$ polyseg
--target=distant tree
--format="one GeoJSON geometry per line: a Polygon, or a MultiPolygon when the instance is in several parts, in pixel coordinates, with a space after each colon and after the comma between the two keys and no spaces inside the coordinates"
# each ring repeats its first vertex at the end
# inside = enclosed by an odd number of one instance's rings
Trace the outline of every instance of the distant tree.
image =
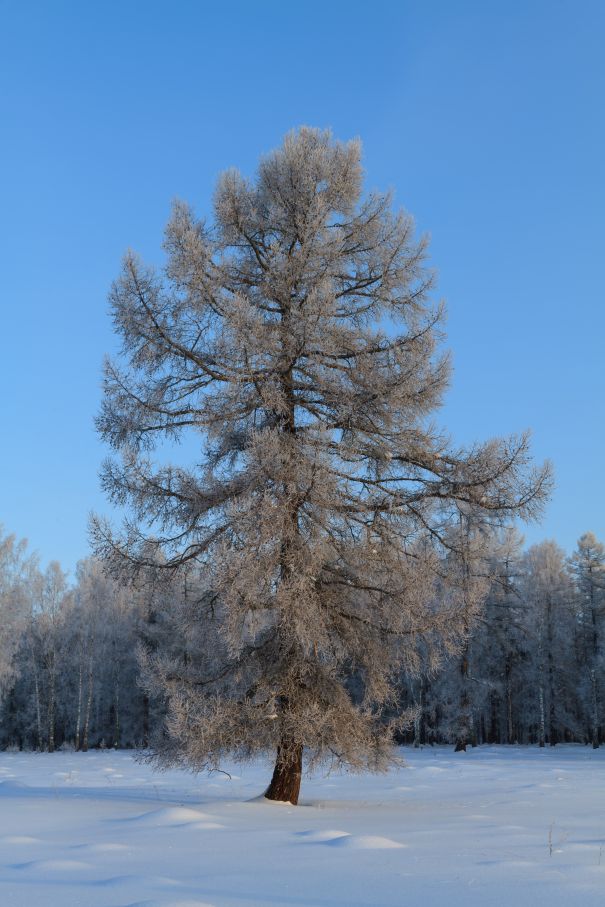
{"type": "MultiPolygon", "coordinates": [[[[460,513],[459,525],[447,537],[448,553],[443,565],[443,569],[460,590],[464,601],[460,648],[450,660],[449,670],[442,671],[433,684],[431,691],[435,707],[442,713],[441,730],[454,744],[456,752],[466,751],[468,745],[476,746],[478,739],[476,720],[485,691],[474,661],[476,610],[476,602],[478,597],[483,601],[489,588],[488,561],[490,534],[478,531],[472,525],[471,515],[460,513]]],[[[450,593],[446,587],[445,596],[450,593]]]]}
{"type": "MultiPolygon", "coordinates": [[[[91,723],[93,719],[93,706],[103,693],[112,700],[112,692],[102,690],[104,674],[115,670],[107,641],[108,633],[123,632],[124,628],[115,626],[113,608],[115,599],[120,597],[120,591],[105,572],[101,563],[93,558],[88,558],[77,563],[77,584],[74,592],[73,603],[67,623],[71,644],[71,677],[77,677],[77,685],[73,701],[75,715],[73,736],[75,749],[87,751],[91,738],[91,723]]],[[[124,633],[123,646],[129,648],[132,654],[133,638],[124,633]]],[[[106,725],[102,728],[97,726],[97,742],[105,737],[106,725]]]]}
{"type": "Polygon", "coordinates": [[[439,673],[425,688],[424,700],[426,713],[430,716],[431,730],[437,740],[452,742],[457,751],[465,751],[468,745],[486,742],[501,742],[507,739],[505,727],[511,728],[513,715],[512,686],[513,665],[518,648],[516,615],[521,603],[515,587],[516,566],[522,541],[516,530],[509,528],[502,532],[489,534],[483,538],[467,538],[467,544],[472,541],[471,557],[464,568],[482,572],[486,593],[480,615],[473,621],[471,613],[461,650],[450,658],[439,673]]]}
{"type": "Polygon", "coordinates": [[[17,541],[15,535],[5,535],[0,524],[0,702],[10,687],[15,671],[15,657],[32,609],[32,599],[38,575],[38,562],[36,556],[28,553],[26,540],[17,541]]]}
{"type": "Polygon", "coordinates": [[[522,536],[514,527],[495,537],[490,556],[492,582],[478,629],[478,639],[474,649],[476,664],[480,665],[481,674],[489,691],[488,712],[483,719],[487,730],[484,737],[490,743],[516,743],[519,735],[519,722],[515,720],[518,701],[522,692],[521,674],[520,669],[523,658],[524,629],[522,619],[524,604],[520,591],[522,536]]]}
{"type": "Polygon", "coordinates": [[[562,739],[564,734],[574,723],[569,694],[574,670],[573,648],[570,644],[574,638],[573,589],[563,550],[553,541],[546,541],[529,548],[523,557],[521,591],[524,607],[521,618],[526,635],[527,654],[523,672],[524,685],[526,692],[524,713],[533,713],[538,742],[541,747],[548,743],[553,746],[562,739]]]}
{"type": "Polygon", "coordinates": [[[29,645],[31,657],[31,670],[34,678],[35,698],[38,735],[40,749],[44,743],[49,752],[54,752],[56,745],[56,733],[58,689],[62,676],[61,664],[64,635],[64,624],[65,608],[70,595],[66,574],[62,570],[58,562],[53,561],[39,577],[37,597],[28,633],[29,645]]]}
{"type": "Polygon", "coordinates": [[[93,558],[88,558],[78,563],[77,584],[65,623],[69,646],[68,672],[72,679],[69,712],[70,740],[73,736],[75,748],[84,750],[101,742],[114,747],[139,745],[144,741],[143,694],[138,683],[137,648],[140,640],[138,608],[131,591],[118,584],[107,572],[103,563],[93,558]]]}
{"type": "Polygon", "coordinates": [[[169,696],[168,727],[158,754],[166,761],[183,761],[197,768],[216,765],[227,752],[243,759],[258,751],[277,753],[267,797],[297,803],[305,749],[310,765],[328,759],[359,769],[384,767],[391,758],[392,723],[385,721],[401,670],[417,671],[424,653],[455,646],[477,604],[471,577],[442,570],[451,532],[464,512],[477,527],[537,514],[550,486],[549,469],[530,469],[526,435],[454,451],[427,418],[440,402],[449,374],[447,359],[436,354],[443,309],[429,304],[431,277],[423,265],[427,243],[415,241],[411,217],[391,211],[390,196],[363,193],[359,142],[336,143],[328,133],[304,127],[286,137],[283,146],[262,160],[255,183],[230,170],[218,180],[212,224],[196,221],[188,207],[177,203],[166,231],[167,264],[162,276],[129,254],[111,295],[114,322],[123,344],[122,364],[107,362],[103,407],[97,423],[102,436],[123,458],[107,462],[101,480],[112,501],[132,509],[121,535],[100,519],[93,524],[98,553],[129,571],[196,569],[197,591],[189,593],[181,617],[184,634],[196,647],[167,661],[155,653],[156,678],[169,696]],[[184,446],[181,466],[166,465],[161,442],[196,438],[190,466],[184,446]]]}
{"type": "Polygon", "coordinates": [[[584,671],[584,677],[588,682],[590,737],[593,748],[598,748],[601,740],[603,685],[603,673],[605,666],[604,635],[605,605],[605,546],[597,540],[593,533],[589,532],[582,535],[570,560],[570,565],[576,581],[578,616],[581,624],[584,671]]]}

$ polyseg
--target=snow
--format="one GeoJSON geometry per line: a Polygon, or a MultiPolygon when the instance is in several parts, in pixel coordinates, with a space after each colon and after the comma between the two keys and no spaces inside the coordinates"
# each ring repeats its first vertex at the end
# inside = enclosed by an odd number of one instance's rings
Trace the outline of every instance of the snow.
{"type": "Polygon", "coordinates": [[[195,776],[179,770],[158,774],[127,752],[33,754],[0,753],[0,904],[12,907],[277,907],[442,907],[505,907],[563,907],[605,904],[605,751],[569,745],[548,749],[517,747],[484,747],[455,755],[450,748],[404,749],[407,766],[382,776],[335,774],[303,780],[301,806],[275,804],[258,797],[270,777],[268,764],[226,768],[232,775],[195,776]]]}

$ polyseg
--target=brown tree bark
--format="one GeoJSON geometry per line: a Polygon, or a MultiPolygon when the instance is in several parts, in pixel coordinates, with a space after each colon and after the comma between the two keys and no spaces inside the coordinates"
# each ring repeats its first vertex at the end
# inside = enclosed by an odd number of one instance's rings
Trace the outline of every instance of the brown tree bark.
{"type": "Polygon", "coordinates": [[[283,740],[277,749],[277,757],[271,782],[265,793],[267,799],[290,803],[295,806],[298,802],[302,775],[302,764],[303,748],[302,744],[294,743],[289,740],[283,740]]]}

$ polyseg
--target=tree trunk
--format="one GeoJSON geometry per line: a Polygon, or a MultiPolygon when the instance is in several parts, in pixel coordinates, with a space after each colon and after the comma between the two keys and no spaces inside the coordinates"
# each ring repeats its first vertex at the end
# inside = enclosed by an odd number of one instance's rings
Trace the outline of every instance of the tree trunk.
{"type": "Polygon", "coordinates": [[[120,745],[120,724],[119,701],[119,689],[117,681],[114,688],[114,734],[113,747],[117,749],[120,745]]]}
{"type": "Polygon", "coordinates": [[[83,733],[82,744],[82,751],[87,752],[88,750],[90,717],[93,693],[93,655],[90,656],[87,683],[87,695],[83,733]]]}
{"type": "Polygon", "coordinates": [[[49,682],[48,705],[48,710],[47,714],[48,720],[48,752],[53,753],[55,750],[55,704],[56,694],[55,655],[53,651],[49,666],[49,682]]]}
{"type": "Polygon", "coordinates": [[[302,765],[303,745],[287,740],[283,740],[277,749],[277,757],[271,782],[265,793],[267,799],[290,803],[295,806],[298,802],[302,773],[302,765]]]}
{"type": "Polygon", "coordinates": [[[595,604],[595,594],[593,582],[591,582],[590,594],[591,604],[592,638],[592,666],[590,671],[592,710],[592,745],[593,749],[599,748],[599,711],[597,685],[596,668],[598,663],[599,647],[599,637],[597,619],[597,614],[595,604]]]}
{"type": "Polygon", "coordinates": [[[514,738],[513,715],[512,674],[512,657],[509,652],[507,656],[505,669],[506,685],[506,728],[507,738],[506,742],[509,744],[516,742],[514,738]]]}
{"type": "Polygon", "coordinates": [[[424,698],[424,678],[420,682],[417,706],[417,710],[415,714],[414,723],[414,737],[413,744],[415,748],[420,747],[423,741],[423,720],[424,698]]]}
{"type": "Polygon", "coordinates": [[[83,692],[83,659],[81,654],[79,663],[78,684],[78,691],[77,710],[76,725],[74,745],[76,751],[80,751],[81,740],[80,742],[81,730],[82,702],[83,692]]]}
{"type": "Polygon", "coordinates": [[[143,695],[142,706],[143,711],[142,715],[143,735],[143,747],[147,748],[149,746],[150,726],[150,704],[148,695],[143,695]]]}
{"type": "Polygon", "coordinates": [[[593,749],[599,749],[599,712],[598,703],[597,682],[596,671],[592,667],[590,673],[591,695],[591,729],[592,745],[593,749]]]}
{"type": "Polygon", "coordinates": [[[468,686],[469,680],[469,647],[467,642],[463,651],[460,665],[461,685],[460,712],[454,752],[466,752],[467,745],[471,744],[472,734],[472,719],[470,693],[468,686]]]}
{"type": "Polygon", "coordinates": [[[556,694],[555,683],[554,652],[554,625],[553,606],[550,597],[547,606],[548,632],[548,685],[549,707],[549,733],[548,737],[550,746],[555,746],[558,741],[558,730],[556,720],[555,698],[556,694]]]}
{"type": "MultiPolygon", "coordinates": [[[[473,720],[470,687],[469,689],[470,671],[469,658],[470,650],[469,623],[465,617],[465,632],[466,639],[460,662],[461,693],[459,706],[460,712],[457,724],[457,731],[454,752],[466,752],[467,746],[473,742],[473,720]]],[[[463,565],[465,606],[468,607],[468,595],[470,572],[468,558],[469,546],[471,535],[471,526],[469,518],[465,521],[461,512],[460,517],[460,528],[464,530],[465,536],[465,543],[463,549],[463,565]]]]}
{"type": "Polygon", "coordinates": [[[540,682],[539,689],[539,733],[538,740],[540,749],[545,746],[545,721],[544,698],[544,693],[542,684],[540,682]]]}
{"type": "MultiPolygon", "coordinates": [[[[43,749],[43,737],[42,730],[41,707],[40,687],[37,667],[34,659],[33,664],[34,684],[35,694],[36,716],[36,723],[38,743],[38,749],[41,753],[43,749]]],[[[34,658],[33,653],[32,654],[32,658],[34,658]]]]}

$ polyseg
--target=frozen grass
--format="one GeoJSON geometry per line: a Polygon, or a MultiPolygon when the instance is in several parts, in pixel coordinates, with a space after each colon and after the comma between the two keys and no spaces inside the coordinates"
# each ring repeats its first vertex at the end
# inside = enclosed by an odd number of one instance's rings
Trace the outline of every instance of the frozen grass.
{"type": "Polygon", "coordinates": [[[267,764],[234,769],[231,779],[222,774],[196,777],[176,770],[159,775],[124,752],[95,752],[87,754],[0,754],[0,904],[4,907],[245,907],[252,905],[294,905],[298,907],[421,907],[485,905],[492,907],[567,907],[605,904],[605,751],[568,746],[551,749],[483,747],[461,755],[440,747],[405,751],[407,767],[381,777],[339,775],[304,780],[301,805],[295,808],[257,799],[270,777],[267,764]]]}

